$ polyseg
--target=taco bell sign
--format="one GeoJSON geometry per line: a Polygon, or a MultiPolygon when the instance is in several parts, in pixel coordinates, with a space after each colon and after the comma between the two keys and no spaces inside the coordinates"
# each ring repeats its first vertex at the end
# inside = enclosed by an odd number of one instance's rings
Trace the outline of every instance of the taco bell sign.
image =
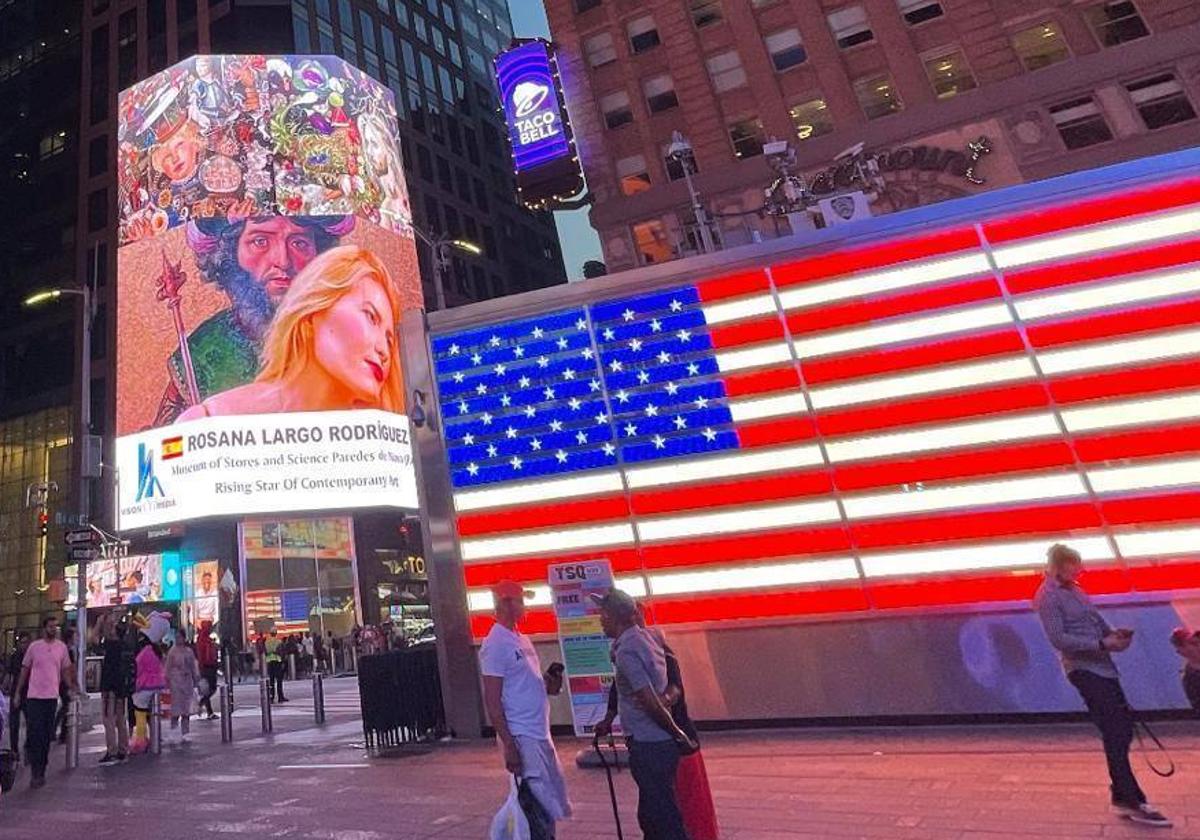
{"type": "Polygon", "coordinates": [[[541,38],[517,41],[511,48],[497,55],[495,62],[496,75],[509,133],[518,185],[526,204],[544,204],[553,198],[562,198],[581,190],[582,182],[552,46],[541,38]]]}

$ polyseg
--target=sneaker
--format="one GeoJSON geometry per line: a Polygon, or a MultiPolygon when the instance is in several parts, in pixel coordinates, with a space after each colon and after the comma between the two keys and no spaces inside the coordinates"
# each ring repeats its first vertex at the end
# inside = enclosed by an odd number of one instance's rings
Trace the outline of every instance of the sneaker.
{"type": "Polygon", "coordinates": [[[221,715],[214,713],[213,713],[209,715],[207,719],[210,721],[214,721],[219,719],[221,715]]]}
{"type": "Polygon", "coordinates": [[[46,783],[45,776],[34,776],[30,782],[29,789],[38,789],[44,787],[46,783]]]}
{"type": "Polygon", "coordinates": [[[1172,821],[1147,803],[1143,803],[1137,809],[1131,810],[1127,817],[1130,821],[1149,826],[1168,828],[1173,826],[1172,821]]]}
{"type": "Polygon", "coordinates": [[[124,763],[129,757],[127,753],[123,752],[119,752],[115,758],[115,763],[124,763]]]}
{"type": "Polygon", "coordinates": [[[99,765],[109,765],[114,763],[118,760],[117,757],[106,752],[99,760],[99,765]]]}

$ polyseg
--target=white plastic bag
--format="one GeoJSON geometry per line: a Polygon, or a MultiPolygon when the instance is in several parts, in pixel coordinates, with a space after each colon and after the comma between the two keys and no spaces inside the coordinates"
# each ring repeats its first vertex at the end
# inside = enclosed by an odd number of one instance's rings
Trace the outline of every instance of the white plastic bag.
{"type": "Polygon", "coordinates": [[[530,831],[527,819],[519,803],[517,786],[514,778],[510,778],[510,791],[506,800],[493,818],[489,835],[489,840],[530,840],[530,831]]]}

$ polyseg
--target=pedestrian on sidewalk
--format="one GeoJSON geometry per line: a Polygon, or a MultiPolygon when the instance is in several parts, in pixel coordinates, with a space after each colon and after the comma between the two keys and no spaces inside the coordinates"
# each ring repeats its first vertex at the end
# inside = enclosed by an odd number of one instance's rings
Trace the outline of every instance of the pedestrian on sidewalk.
{"type": "Polygon", "coordinates": [[[319,632],[312,637],[313,647],[313,665],[314,671],[318,670],[328,673],[327,660],[326,661],[327,653],[323,636],[319,632]]]}
{"type": "Polygon", "coordinates": [[[205,712],[208,720],[215,720],[220,716],[213,711],[211,699],[217,690],[218,670],[218,650],[213,638],[212,622],[207,619],[201,622],[196,638],[195,652],[199,667],[201,680],[199,707],[202,718],[205,712]]]}
{"type": "Polygon", "coordinates": [[[1062,543],[1049,547],[1046,575],[1035,597],[1034,603],[1049,641],[1059,651],[1067,678],[1077,689],[1102,737],[1111,783],[1111,802],[1114,813],[1137,823],[1168,828],[1172,822],[1149,804],[1133,773],[1128,753],[1133,739],[1135,720],[1122,688],[1112,654],[1127,650],[1132,642],[1133,629],[1111,627],[1078,583],[1082,568],[1081,555],[1062,543]]]}
{"type": "Polygon", "coordinates": [[[185,629],[181,627],[175,631],[174,642],[165,659],[165,672],[167,685],[171,694],[170,725],[173,742],[181,745],[189,742],[190,724],[190,716],[196,712],[196,698],[200,675],[199,665],[194,652],[188,642],[185,629]]]}
{"type": "Polygon", "coordinates": [[[1200,631],[1193,631],[1189,628],[1181,627],[1174,630],[1171,635],[1171,641],[1176,651],[1184,660],[1184,666],[1181,675],[1183,688],[1188,701],[1196,712],[1200,714],[1200,631]]]}
{"type": "Polygon", "coordinates": [[[268,637],[263,644],[268,671],[269,685],[269,701],[279,703],[288,702],[283,689],[283,670],[284,666],[281,653],[283,643],[279,638],[277,629],[272,628],[268,637]]]}
{"type": "Polygon", "coordinates": [[[335,675],[341,673],[344,668],[343,659],[343,642],[341,637],[334,636],[333,631],[328,631],[329,637],[329,643],[331,670],[335,675]]]}
{"type": "Polygon", "coordinates": [[[31,644],[24,654],[20,675],[15,693],[14,714],[18,707],[24,708],[27,729],[26,752],[32,773],[30,788],[35,789],[44,786],[50,747],[54,734],[55,714],[61,686],[66,683],[71,694],[78,693],[70,658],[66,645],[58,639],[58,618],[48,615],[41,623],[42,637],[31,644]]]}
{"type": "Polygon", "coordinates": [[[548,695],[561,693],[562,672],[543,674],[538,656],[529,638],[518,630],[518,626],[525,614],[524,589],[514,581],[502,581],[493,588],[496,621],[481,646],[479,655],[483,680],[485,708],[502,747],[505,768],[527,787],[531,798],[523,796],[521,803],[533,831],[537,826],[542,830],[532,837],[554,840],[556,822],[568,818],[572,813],[564,776],[550,733],[548,695]]]}
{"type": "Polygon", "coordinates": [[[112,612],[102,617],[97,627],[97,639],[103,650],[100,683],[102,699],[102,715],[105,734],[106,750],[99,763],[105,765],[122,762],[127,758],[129,748],[128,701],[133,685],[132,663],[126,653],[126,643],[123,630],[112,612]]]}
{"type": "MultiPolygon", "coordinates": [[[[681,757],[675,780],[676,795],[689,840],[719,840],[719,829],[702,750],[698,749],[693,753],[681,757]]],[[[643,605],[638,603],[638,626],[652,634],[662,646],[666,662],[667,686],[661,697],[663,705],[667,707],[678,726],[699,746],[699,735],[687,709],[683,680],[678,658],[658,627],[647,627],[643,605]]],[[[594,727],[594,732],[601,737],[609,736],[618,713],[619,699],[615,680],[610,686],[606,716],[594,727]]]]}
{"type": "MultiPolygon", "coordinates": [[[[55,727],[58,732],[58,743],[65,744],[67,740],[68,714],[71,695],[69,688],[65,684],[60,687],[59,702],[55,720],[55,727]]],[[[75,665],[77,661],[76,640],[76,631],[74,626],[66,626],[61,633],[61,640],[67,649],[72,672],[76,672],[75,665]]]]}
{"type": "Polygon", "coordinates": [[[606,595],[596,599],[601,611],[601,621],[605,634],[612,639],[620,719],[627,737],[631,773],[639,789],[638,818],[645,840],[689,840],[677,798],[676,779],[681,757],[696,752],[700,746],[679,727],[662,700],[668,686],[666,658],[662,643],[651,633],[640,627],[637,604],[628,594],[614,588],[606,595]]]}
{"type": "Polygon", "coordinates": [[[21,755],[20,735],[21,723],[21,715],[16,711],[20,708],[22,698],[18,698],[16,691],[23,665],[23,658],[30,642],[28,634],[20,633],[15,638],[14,649],[9,659],[7,670],[10,681],[11,692],[9,695],[11,712],[9,718],[8,730],[10,739],[10,750],[17,756],[21,755]]]}

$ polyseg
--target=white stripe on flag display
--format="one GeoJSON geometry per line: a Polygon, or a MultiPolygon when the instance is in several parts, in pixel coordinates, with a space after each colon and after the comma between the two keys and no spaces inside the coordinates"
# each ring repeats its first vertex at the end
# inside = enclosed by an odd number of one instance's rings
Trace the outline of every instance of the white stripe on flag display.
{"type": "MultiPolygon", "coordinates": [[[[1200,527],[1200,487],[1192,481],[1200,456],[1200,178],[805,257],[795,262],[434,336],[435,368],[462,554],[473,611],[487,610],[487,586],[506,577],[543,587],[548,564],[607,557],[622,585],[652,594],[662,621],[692,621],[1029,597],[1050,542],[1069,541],[1098,567],[1122,568],[1107,579],[1112,591],[1200,586],[1200,557],[1184,558],[1200,527]],[[1169,573],[1155,566],[1158,553],[1171,558],[1169,573]]],[[[535,627],[550,628],[544,592],[534,603],[535,627]]]]}

